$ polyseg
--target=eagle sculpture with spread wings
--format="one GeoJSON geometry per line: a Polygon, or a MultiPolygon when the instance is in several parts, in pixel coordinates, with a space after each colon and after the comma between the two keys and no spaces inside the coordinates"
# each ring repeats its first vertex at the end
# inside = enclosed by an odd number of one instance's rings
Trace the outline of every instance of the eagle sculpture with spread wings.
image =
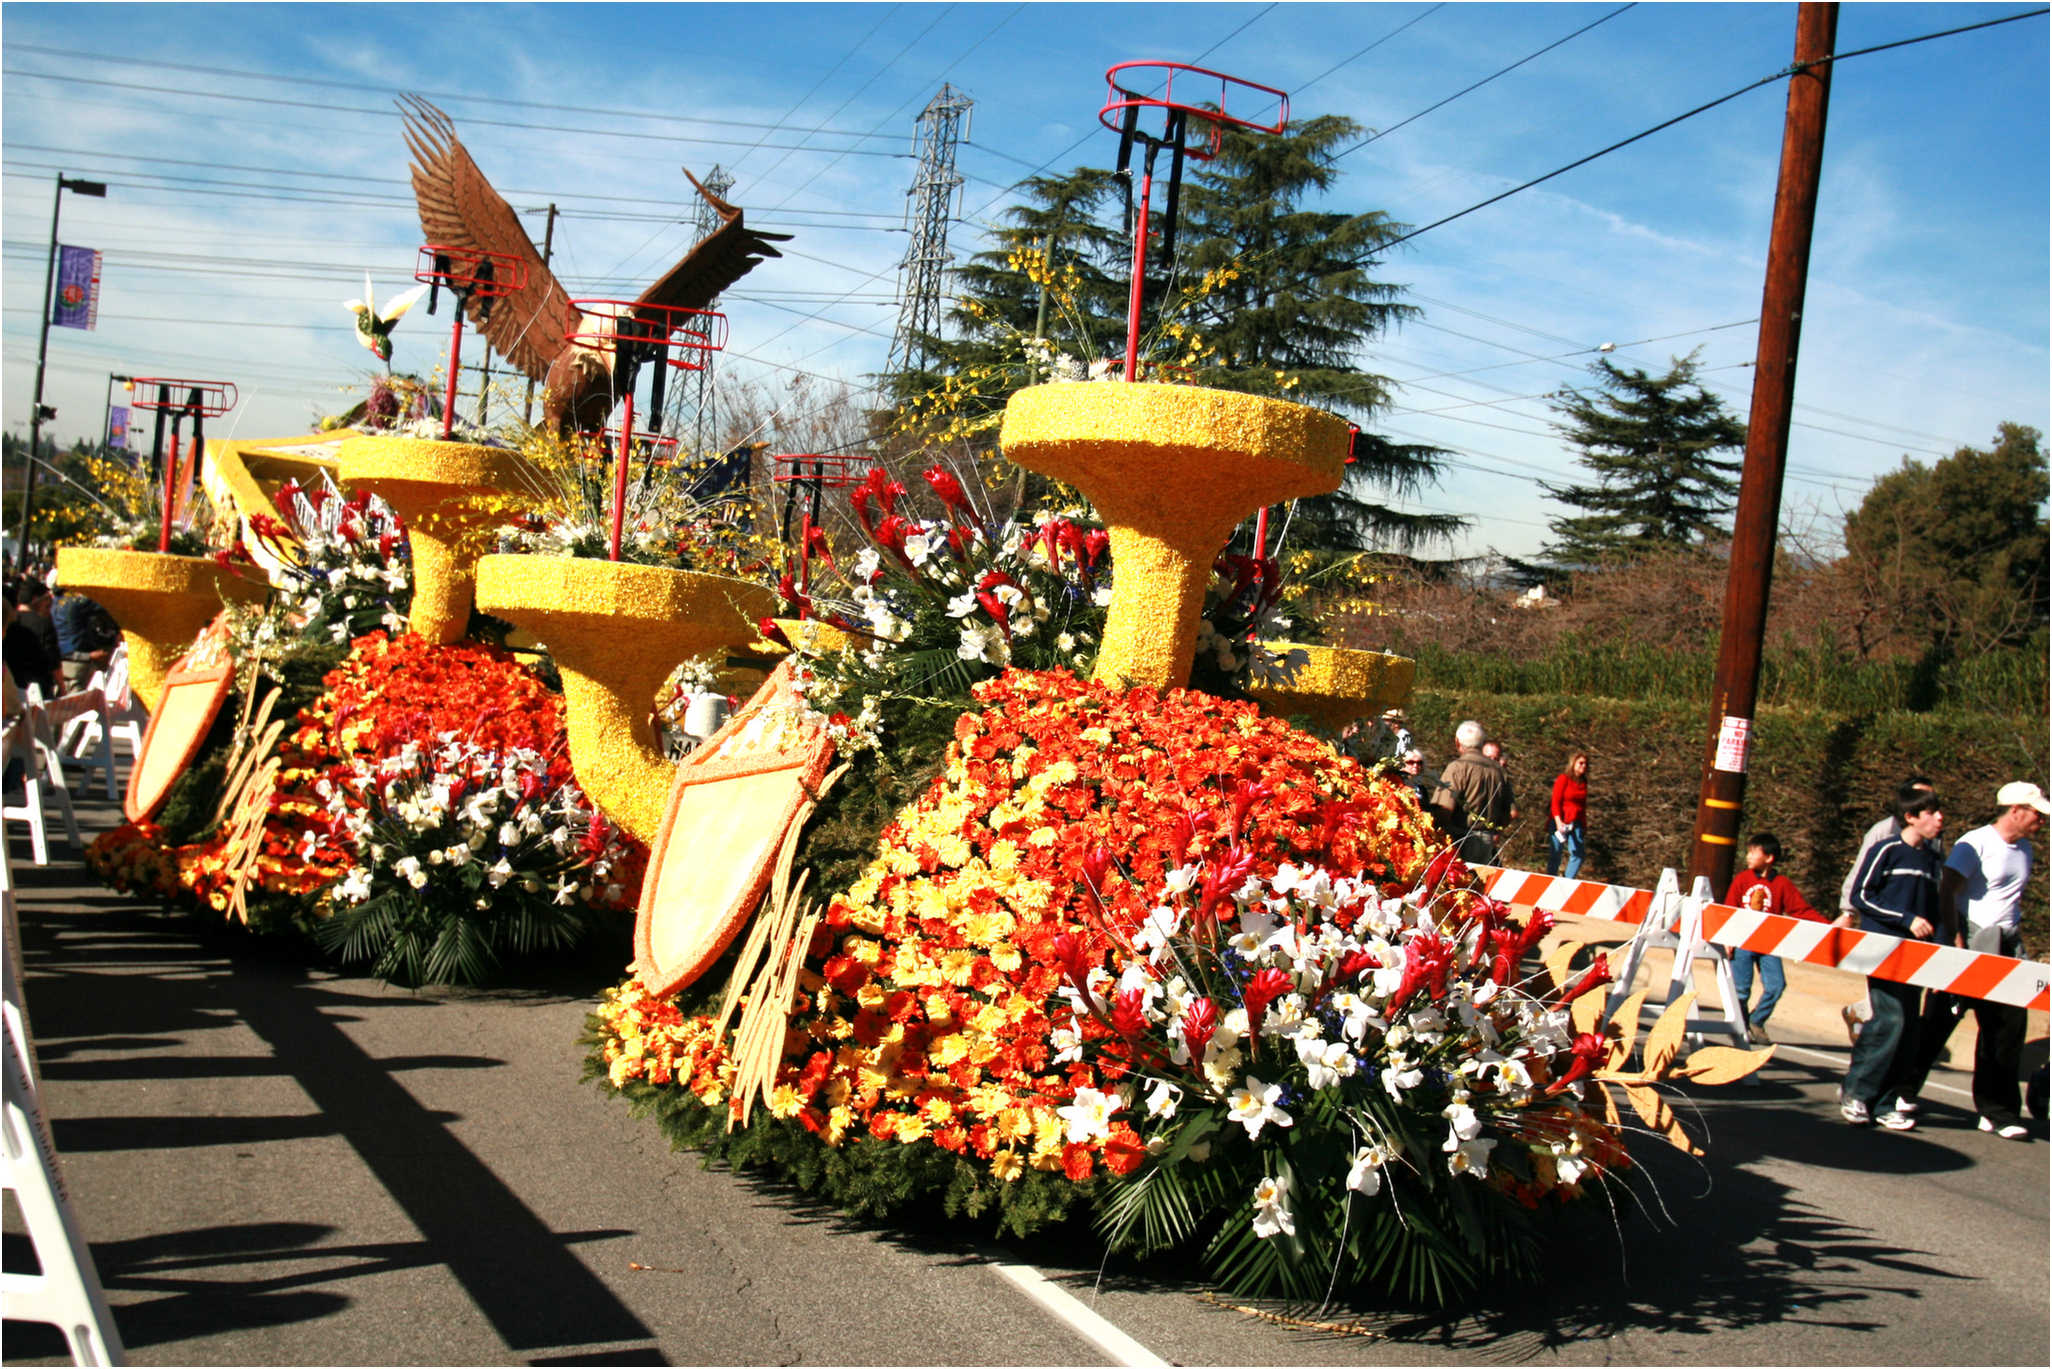
{"type": "MultiPolygon", "coordinates": [[[[415,96],[402,96],[406,143],[413,156],[411,175],[423,231],[431,244],[514,255],[527,263],[524,287],[494,301],[468,300],[467,317],[498,354],[533,379],[544,382],[544,424],[560,432],[601,427],[619,398],[616,349],[604,341],[619,325],[616,319],[593,319],[581,311],[547,268],[512,208],[493,188],[454,133],[454,125],[441,110],[415,96]]],[[[712,194],[686,171],[694,187],[712,206],[723,222],[622,312],[632,319],[638,307],[703,309],[765,257],[781,256],[772,243],[792,236],[747,229],[742,210],[712,194]]]]}

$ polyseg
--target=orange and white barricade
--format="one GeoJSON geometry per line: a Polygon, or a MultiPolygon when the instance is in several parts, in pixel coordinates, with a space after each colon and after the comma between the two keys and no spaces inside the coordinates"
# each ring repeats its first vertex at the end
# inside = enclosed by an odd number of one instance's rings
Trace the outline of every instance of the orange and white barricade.
{"type": "Polygon", "coordinates": [[[1655,892],[1492,867],[1474,868],[1488,896],[1517,907],[1533,907],[1628,924],[1652,924],[1655,934],[1670,933],[1674,945],[1691,939],[1713,947],[1740,948],[1976,999],[2043,1011],[2052,1006],[2052,965],[1742,909],[1709,901],[1703,880],[1689,900],[1661,903],[1655,892]],[[1697,936],[1689,937],[1686,915],[1693,914],[1697,936]]]}

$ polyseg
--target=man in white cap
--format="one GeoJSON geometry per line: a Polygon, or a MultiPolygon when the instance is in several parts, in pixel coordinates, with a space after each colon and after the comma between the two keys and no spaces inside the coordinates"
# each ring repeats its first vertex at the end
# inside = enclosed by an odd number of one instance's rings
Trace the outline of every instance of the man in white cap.
{"type": "MultiPolygon", "coordinates": [[[[1991,823],[1965,833],[1952,848],[1941,876],[1939,905],[1948,924],[1940,939],[1956,946],[2014,957],[2021,955],[2021,907],[2033,864],[2032,838],[2052,808],[2043,790],[2033,782],[2017,781],[2003,785],[1996,794],[1997,812],[1991,823]]],[[[2022,1119],[2018,1067],[2028,1018],[2023,1007],[1973,1000],[1978,1030],[1971,1088],[1981,1130],[2012,1140],[2028,1139],[2022,1119]]],[[[1933,993],[1921,1024],[1918,1065],[1904,1093],[1913,1097],[1956,1024],[1964,1001],[1933,993]]]]}

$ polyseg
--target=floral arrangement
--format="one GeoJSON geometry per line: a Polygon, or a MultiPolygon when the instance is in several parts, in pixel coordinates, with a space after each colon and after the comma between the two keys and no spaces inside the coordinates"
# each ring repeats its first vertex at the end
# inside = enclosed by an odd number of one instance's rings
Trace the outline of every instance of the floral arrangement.
{"type": "MultiPolygon", "coordinates": [[[[685,462],[644,453],[633,458],[638,465],[630,470],[620,552],[623,561],[746,578],[766,573],[772,546],[735,515],[747,506],[721,496],[703,497],[699,488],[714,461],[685,462]]],[[[609,556],[613,489],[610,463],[617,458],[617,446],[587,434],[564,438],[537,430],[523,443],[523,453],[543,475],[538,489],[524,492],[526,505],[500,532],[500,552],[602,558],[609,556]]]]}
{"type": "MultiPolygon", "coordinates": [[[[596,815],[574,783],[563,742],[562,701],[533,670],[502,649],[472,642],[441,647],[378,629],[357,640],[291,721],[275,749],[279,767],[246,874],[243,908],[254,930],[305,932],[347,962],[370,961],[378,974],[409,983],[448,979],[476,981],[508,957],[564,946],[637,901],[645,851],[596,815]],[[432,867],[458,844],[482,859],[424,887],[413,885],[409,858],[432,867]],[[491,908],[475,907],[489,889],[491,908]]],[[[176,898],[217,914],[229,912],[238,856],[227,832],[198,819],[175,824],[126,824],[98,838],[87,857],[96,873],[119,889],[176,898]]],[[[202,762],[178,783],[167,810],[212,806],[221,769],[202,762]]]]}
{"type": "Polygon", "coordinates": [[[326,813],[353,863],[346,874],[325,892],[330,915],[315,928],[316,939],[345,963],[373,961],[373,972],[394,983],[481,982],[505,955],[527,955],[574,946],[602,911],[619,911],[639,876],[639,861],[629,839],[605,821],[547,758],[528,748],[490,749],[449,730],[428,748],[413,740],[375,762],[356,756],[341,779],[325,781],[326,813]]]}
{"type": "Polygon", "coordinates": [[[1308,1297],[1367,1283],[1414,1302],[1449,1301],[1495,1277],[1532,1273],[1539,1249],[1530,1214],[1627,1164],[1615,1116],[1583,1093],[1593,1072],[1620,1064],[1618,1035],[1594,1023],[1601,962],[1567,985],[1520,968],[1550,920],[1516,923],[1478,893],[1426,824],[1412,793],[1253,707],[1189,691],[1113,690],[1060,673],[1011,672],[975,688],[981,710],[962,716],[940,777],[882,833],[877,858],[828,908],[806,958],[769,1115],[734,1133],[733,1064],[713,1018],[626,984],[609,993],[594,1021],[592,1074],[666,1120],[676,1137],[740,1161],[763,1160],[858,1210],[883,1211],[940,1193],[951,1211],[992,1211],[1021,1231],[1067,1209],[1052,1187],[1093,1204],[1109,1245],[1138,1254],[1195,1245],[1215,1277],[1238,1292],[1308,1297]]]}
{"type": "MultiPolygon", "coordinates": [[[[402,520],[381,498],[364,492],[345,498],[324,472],[310,485],[287,480],[274,496],[277,517],[258,511],[247,516],[247,535],[257,538],[268,552],[280,591],[261,614],[247,614],[237,626],[244,653],[260,653],[276,644],[310,638],[332,644],[348,643],[374,630],[404,631],[412,591],[410,559],[402,520]]],[[[248,546],[238,543],[229,553],[249,557],[248,546]]]]}

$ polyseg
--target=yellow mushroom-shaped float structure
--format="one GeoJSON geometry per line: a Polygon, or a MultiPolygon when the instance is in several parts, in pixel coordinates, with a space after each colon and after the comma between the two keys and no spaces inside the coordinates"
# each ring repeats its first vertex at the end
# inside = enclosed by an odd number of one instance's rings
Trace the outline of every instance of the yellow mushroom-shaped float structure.
{"type": "Polygon", "coordinates": [[[1211,566],[1237,524],[1264,506],[1338,489],[1351,442],[1350,425],[1333,414],[1268,397],[1181,385],[1077,382],[1031,386],[1012,395],[1005,412],[999,442],[1009,460],[1072,485],[1089,497],[1109,528],[1115,588],[1094,676],[1110,683],[1169,688],[1187,685],[1211,566]]]}
{"type": "Polygon", "coordinates": [[[668,568],[582,558],[497,554],[484,556],[476,565],[477,607],[528,630],[547,647],[562,677],[572,766],[585,793],[612,821],[643,842],[652,842],[658,833],[675,769],[662,750],[652,722],[656,696],[676,666],[691,657],[755,641],[759,621],[778,605],[767,587],[723,577],[668,568]]]}
{"type": "Polygon", "coordinates": [[[1262,644],[1268,651],[1286,659],[1293,653],[1301,653],[1287,684],[1250,685],[1247,692],[1270,712],[1282,717],[1307,716],[1331,733],[1357,719],[1378,717],[1384,710],[1403,706],[1409,699],[1415,675],[1415,661],[1405,657],[1359,649],[1269,641],[1262,644]]]}
{"type": "Polygon", "coordinates": [[[155,712],[165,676],[197,635],[227,604],[249,605],[261,602],[269,591],[259,571],[248,576],[211,558],[118,549],[67,547],[58,550],[56,582],[64,592],[84,594],[104,607],[121,628],[128,647],[130,687],[146,708],[155,712]]]}
{"type": "Polygon", "coordinates": [[[475,563],[489,549],[492,530],[543,486],[541,474],[517,451],[492,446],[381,435],[355,435],[344,439],[339,450],[338,477],[346,487],[368,489],[383,498],[404,520],[412,553],[414,587],[409,628],[431,643],[446,644],[462,639],[467,630],[475,589],[475,563]]]}

